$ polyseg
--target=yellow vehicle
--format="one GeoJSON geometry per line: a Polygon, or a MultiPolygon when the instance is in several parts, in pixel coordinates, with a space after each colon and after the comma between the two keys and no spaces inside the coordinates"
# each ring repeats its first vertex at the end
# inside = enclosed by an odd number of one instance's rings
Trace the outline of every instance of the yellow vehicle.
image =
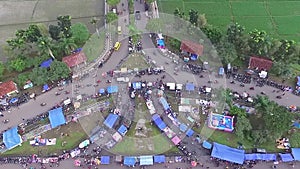
{"type": "Polygon", "coordinates": [[[121,45],[121,43],[120,42],[116,42],[114,46],[114,50],[117,50],[115,51],[119,50],[119,49],[121,45]]]}
{"type": "Polygon", "coordinates": [[[118,26],[117,30],[119,35],[123,34],[122,33],[121,26],[118,26]]]}

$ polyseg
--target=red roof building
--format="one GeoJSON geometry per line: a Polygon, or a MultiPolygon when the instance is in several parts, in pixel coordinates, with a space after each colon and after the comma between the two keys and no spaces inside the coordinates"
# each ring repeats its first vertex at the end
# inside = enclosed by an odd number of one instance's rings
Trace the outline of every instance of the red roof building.
{"type": "Polygon", "coordinates": [[[190,53],[191,54],[197,54],[195,55],[199,56],[203,55],[203,45],[190,41],[185,40],[181,41],[181,43],[180,50],[186,52],[190,53]]]}
{"type": "Polygon", "coordinates": [[[68,67],[71,68],[78,65],[86,62],[87,60],[87,58],[85,54],[81,51],[82,52],[75,53],[73,54],[62,58],[62,61],[67,64],[68,67]]]}
{"type": "Polygon", "coordinates": [[[17,85],[12,81],[6,81],[8,82],[0,83],[0,97],[2,97],[6,95],[10,95],[11,94],[16,93],[18,92],[17,85]]]}
{"type": "Polygon", "coordinates": [[[256,56],[252,56],[254,57],[251,57],[249,63],[249,67],[250,69],[254,69],[258,68],[260,70],[270,70],[273,64],[273,63],[270,59],[262,58],[256,56]]]}

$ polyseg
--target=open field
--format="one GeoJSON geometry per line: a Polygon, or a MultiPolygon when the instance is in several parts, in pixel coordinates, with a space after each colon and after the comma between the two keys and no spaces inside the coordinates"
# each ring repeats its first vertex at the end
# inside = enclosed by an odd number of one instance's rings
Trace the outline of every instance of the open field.
{"type": "Polygon", "coordinates": [[[290,39],[300,42],[300,30],[297,25],[300,21],[300,1],[292,0],[288,1],[284,0],[281,1],[277,0],[250,0],[252,1],[244,0],[158,0],[159,9],[161,13],[162,12],[173,14],[176,7],[184,11],[185,15],[188,15],[188,11],[191,9],[197,10],[201,14],[205,14],[207,19],[210,24],[217,26],[223,30],[225,30],[227,25],[231,22],[237,22],[245,26],[247,31],[250,31],[256,28],[261,30],[265,30],[275,38],[290,39]]]}

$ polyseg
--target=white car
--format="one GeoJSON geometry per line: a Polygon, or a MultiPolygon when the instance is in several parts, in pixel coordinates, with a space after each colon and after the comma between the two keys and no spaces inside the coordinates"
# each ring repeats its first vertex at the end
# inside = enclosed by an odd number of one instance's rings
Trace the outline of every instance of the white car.
{"type": "Polygon", "coordinates": [[[118,83],[119,82],[129,82],[129,78],[127,77],[120,77],[116,79],[118,83]]]}

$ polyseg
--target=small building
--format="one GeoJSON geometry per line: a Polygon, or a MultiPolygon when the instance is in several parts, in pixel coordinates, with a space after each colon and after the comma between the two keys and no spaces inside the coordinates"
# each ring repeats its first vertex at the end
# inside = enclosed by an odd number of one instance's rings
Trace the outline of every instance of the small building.
{"type": "Polygon", "coordinates": [[[252,56],[249,61],[249,68],[252,69],[264,70],[266,71],[270,70],[273,64],[273,63],[270,59],[254,56],[252,56]]]}
{"type": "Polygon", "coordinates": [[[181,45],[180,48],[181,52],[191,59],[192,60],[197,60],[199,56],[202,56],[203,54],[204,47],[201,44],[186,40],[182,40],[184,41],[181,41],[181,45]]]}
{"type": "Polygon", "coordinates": [[[87,59],[86,55],[82,52],[84,51],[80,51],[80,52],[75,53],[68,56],[63,57],[62,60],[65,64],[66,63],[69,68],[72,68],[79,65],[83,63],[86,63],[87,59]]]}
{"type": "Polygon", "coordinates": [[[10,96],[11,94],[18,93],[18,91],[16,83],[15,83],[12,81],[8,81],[6,82],[0,83],[0,97],[2,97],[6,95],[10,96]]]}

